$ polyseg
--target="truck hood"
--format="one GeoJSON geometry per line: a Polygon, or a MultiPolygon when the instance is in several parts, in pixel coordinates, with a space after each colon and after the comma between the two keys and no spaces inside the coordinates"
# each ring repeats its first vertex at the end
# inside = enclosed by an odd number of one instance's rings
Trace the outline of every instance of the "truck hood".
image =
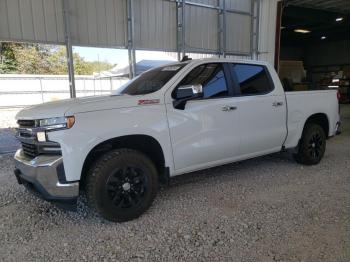
{"type": "Polygon", "coordinates": [[[124,95],[120,96],[114,95],[110,95],[106,96],[99,96],[78,98],[61,100],[28,107],[22,110],[16,115],[16,119],[39,119],[72,115],[85,112],[100,110],[104,110],[131,107],[137,106],[141,96],[132,96],[124,95]]]}

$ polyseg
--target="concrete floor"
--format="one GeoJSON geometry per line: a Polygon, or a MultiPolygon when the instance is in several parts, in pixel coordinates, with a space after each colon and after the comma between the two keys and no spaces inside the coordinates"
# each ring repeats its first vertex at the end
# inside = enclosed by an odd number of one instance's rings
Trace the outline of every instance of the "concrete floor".
{"type": "Polygon", "coordinates": [[[341,131],[342,129],[342,134],[350,139],[350,104],[344,104],[342,105],[341,106],[341,116],[342,126],[341,131]]]}

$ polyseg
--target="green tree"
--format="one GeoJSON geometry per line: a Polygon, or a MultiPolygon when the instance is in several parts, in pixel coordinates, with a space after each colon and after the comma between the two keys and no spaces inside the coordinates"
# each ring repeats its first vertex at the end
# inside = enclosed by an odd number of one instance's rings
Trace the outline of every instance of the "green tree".
{"type": "Polygon", "coordinates": [[[116,65],[112,64],[111,64],[106,61],[92,61],[94,62],[89,62],[91,65],[93,73],[94,72],[99,72],[109,70],[116,65]]]}
{"type": "MultiPolygon", "coordinates": [[[[38,44],[26,44],[2,43],[0,52],[0,73],[10,73],[33,74],[67,74],[68,71],[67,66],[66,49],[62,46],[53,46],[38,44]]],[[[73,53],[75,74],[80,75],[90,75],[94,73],[110,69],[115,65],[105,62],[93,61],[95,62],[85,61],[78,53],[73,53]]]]}
{"type": "Polygon", "coordinates": [[[15,50],[15,57],[17,64],[17,68],[16,73],[25,74],[50,74],[52,70],[51,69],[51,65],[48,60],[51,54],[49,46],[29,44],[31,45],[26,45],[16,46],[14,50],[15,50]]]}
{"type": "Polygon", "coordinates": [[[52,51],[51,55],[48,58],[48,62],[50,63],[51,67],[51,74],[66,74],[68,73],[67,60],[66,55],[66,51],[65,47],[64,47],[60,46],[62,47],[53,48],[52,51]]]}
{"type": "MultiPolygon", "coordinates": [[[[107,62],[101,62],[95,61],[91,62],[89,61],[85,61],[78,53],[74,53],[73,56],[74,64],[74,68],[75,74],[80,75],[90,75],[96,72],[103,71],[113,68],[111,67],[115,66],[107,62]]],[[[51,65],[52,74],[67,74],[68,69],[67,68],[67,64],[66,51],[65,47],[60,47],[52,50],[51,54],[48,59],[51,65]]]]}
{"type": "Polygon", "coordinates": [[[4,74],[6,73],[10,73],[16,71],[17,67],[17,62],[15,58],[15,52],[14,47],[15,49],[15,44],[9,43],[0,43],[0,73],[4,74]]]}
{"type": "Polygon", "coordinates": [[[80,75],[89,75],[93,73],[93,72],[92,68],[91,63],[85,61],[79,54],[75,53],[73,54],[74,64],[74,70],[75,74],[80,75]]]}

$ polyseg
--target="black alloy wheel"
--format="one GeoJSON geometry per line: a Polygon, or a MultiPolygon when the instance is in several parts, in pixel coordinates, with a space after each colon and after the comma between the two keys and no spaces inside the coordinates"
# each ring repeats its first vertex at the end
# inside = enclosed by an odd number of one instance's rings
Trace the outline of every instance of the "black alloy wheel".
{"type": "Polygon", "coordinates": [[[125,166],[127,167],[117,169],[108,179],[106,183],[106,188],[107,194],[109,198],[117,209],[125,209],[132,208],[138,205],[141,201],[143,197],[147,192],[147,177],[144,172],[144,171],[137,167],[125,166]]]}
{"type": "Polygon", "coordinates": [[[323,142],[321,134],[319,132],[315,131],[311,136],[311,137],[309,140],[308,151],[311,159],[318,160],[322,152],[322,148],[323,142]]]}
{"type": "Polygon", "coordinates": [[[86,191],[89,205],[103,217],[111,221],[120,222],[128,221],[136,218],[143,214],[151,205],[157,193],[158,187],[158,174],[153,162],[143,153],[132,149],[115,149],[107,153],[97,160],[87,175],[86,191]]]}
{"type": "Polygon", "coordinates": [[[295,160],[299,163],[307,165],[314,165],[319,163],[323,157],[325,152],[326,146],[326,136],[325,132],[323,128],[317,124],[308,124],[304,127],[303,133],[298,146],[298,153],[293,155],[295,160]]]}

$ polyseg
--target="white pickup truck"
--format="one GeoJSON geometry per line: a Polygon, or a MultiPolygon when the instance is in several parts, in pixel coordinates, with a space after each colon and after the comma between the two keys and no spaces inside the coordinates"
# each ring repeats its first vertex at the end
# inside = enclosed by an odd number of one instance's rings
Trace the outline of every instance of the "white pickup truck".
{"type": "Polygon", "coordinates": [[[92,208],[105,218],[114,221],[126,221],[136,218],[148,209],[156,195],[159,181],[167,181],[169,177],[290,149],[298,163],[309,165],[318,164],[325,152],[326,139],[336,134],[340,124],[337,91],[285,92],[274,69],[269,64],[258,61],[243,61],[223,59],[205,59],[176,63],[149,70],[129,82],[114,93],[108,96],[79,98],[47,103],[27,108],[19,112],[16,117],[18,121],[18,138],[23,146],[15,154],[15,174],[18,181],[47,200],[66,205],[75,206],[80,189],[84,190],[92,208]]]}

